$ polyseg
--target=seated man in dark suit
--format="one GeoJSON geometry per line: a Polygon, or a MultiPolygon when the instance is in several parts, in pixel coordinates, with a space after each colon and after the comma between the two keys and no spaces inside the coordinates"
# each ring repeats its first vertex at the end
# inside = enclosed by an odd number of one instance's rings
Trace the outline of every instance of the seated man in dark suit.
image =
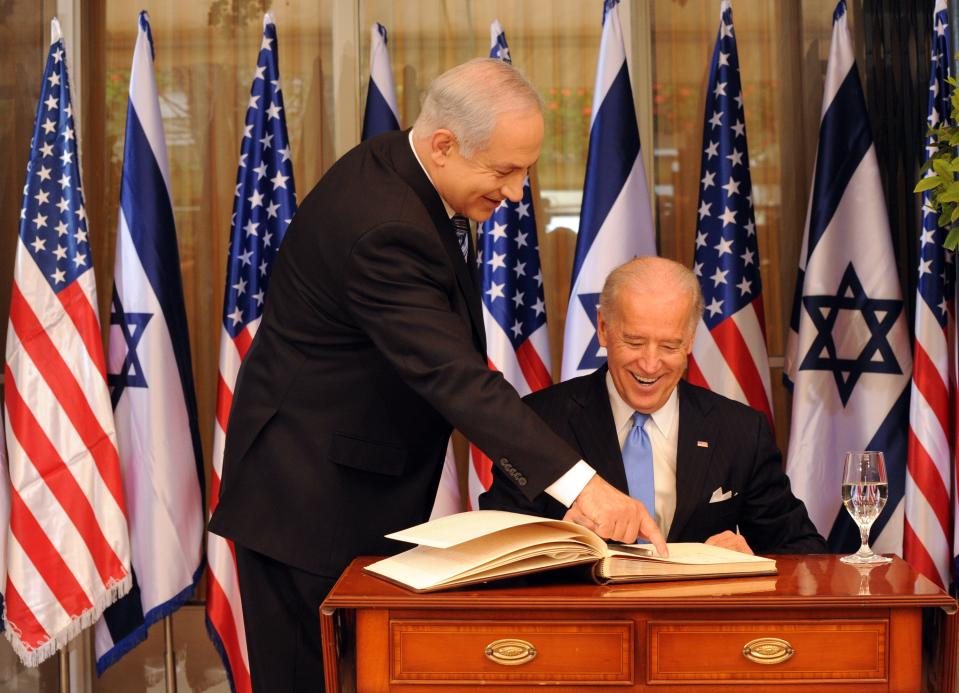
{"type": "MultiPolygon", "coordinates": [[[[665,258],[641,257],[621,266],[609,274],[601,295],[597,324],[599,343],[607,349],[609,364],[592,374],[572,379],[529,395],[525,401],[565,440],[596,466],[596,473],[645,504],[669,542],[704,542],[748,553],[825,553],[827,546],[811,522],[803,503],[792,494],[773,435],[764,415],[744,405],[681,380],[704,305],[698,280],[688,268],[665,258]]],[[[571,518],[565,507],[544,493],[529,501],[495,465],[493,487],[480,497],[480,508],[509,510],[551,517],[573,519],[588,526],[588,518],[571,518]]]]}

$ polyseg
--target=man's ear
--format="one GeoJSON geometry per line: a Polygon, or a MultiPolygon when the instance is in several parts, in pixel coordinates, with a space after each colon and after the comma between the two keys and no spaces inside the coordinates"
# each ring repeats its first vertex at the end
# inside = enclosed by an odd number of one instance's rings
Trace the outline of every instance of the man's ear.
{"type": "Polygon", "coordinates": [[[441,128],[434,131],[430,138],[430,157],[434,164],[439,167],[445,166],[453,147],[456,143],[456,138],[449,129],[441,128]]]}
{"type": "Polygon", "coordinates": [[[607,348],[607,328],[608,326],[601,309],[597,307],[597,336],[599,344],[602,348],[607,348]]]}

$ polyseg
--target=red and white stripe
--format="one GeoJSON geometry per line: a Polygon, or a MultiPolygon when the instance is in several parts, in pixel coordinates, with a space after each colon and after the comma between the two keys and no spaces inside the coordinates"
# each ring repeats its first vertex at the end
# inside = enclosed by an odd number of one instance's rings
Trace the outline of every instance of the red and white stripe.
{"type": "Polygon", "coordinates": [[[904,557],[914,568],[945,589],[950,585],[954,515],[952,486],[955,458],[955,404],[956,382],[950,355],[954,353],[955,321],[951,304],[946,327],[941,326],[922,296],[918,294],[916,304],[914,360],[910,407],[910,423],[905,498],[905,518],[903,534],[904,557]]]}
{"type": "Polygon", "coordinates": [[[17,246],[4,371],[5,422],[10,480],[10,530],[8,535],[5,626],[7,636],[24,664],[34,667],[99,618],[102,611],[131,588],[130,553],[124,497],[98,316],[94,273],[88,270],[60,293],[54,293],[20,239],[17,246]]]}
{"type": "Polygon", "coordinates": [[[761,294],[749,304],[710,330],[702,320],[698,325],[688,366],[688,381],[750,406],[765,414],[771,427],[773,427],[770,373],[765,335],[765,324],[762,298],[761,294]]]}
{"type": "MultiPolygon", "coordinates": [[[[251,693],[252,689],[235,553],[233,542],[208,532],[207,558],[208,564],[207,597],[207,617],[215,631],[224,654],[229,659],[234,689],[238,693],[251,693]]],[[[249,349],[260,322],[257,318],[233,339],[222,329],[220,347],[220,359],[218,379],[209,512],[211,516],[218,503],[226,429],[238,370],[249,349]]]]}

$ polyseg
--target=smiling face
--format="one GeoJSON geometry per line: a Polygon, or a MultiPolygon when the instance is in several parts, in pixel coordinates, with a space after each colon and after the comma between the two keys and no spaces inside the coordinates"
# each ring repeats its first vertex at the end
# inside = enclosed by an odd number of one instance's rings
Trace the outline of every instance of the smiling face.
{"type": "Polygon", "coordinates": [[[620,287],[614,302],[615,307],[608,316],[599,310],[597,324],[599,343],[607,349],[609,371],[616,389],[625,402],[637,411],[648,414],[656,411],[664,405],[685,371],[694,333],[690,327],[693,298],[685,291],[679,291],[670,283],[639,286],[632,282],[620,287]]]}
{"type": "Polygon", "coordinates": [[[487,146],[468,157],[463,156],[455,136],[450,130],[443,128],[434,131],[429,140],[430,175],[438,192],[456,212],[478,222],[486,221],[504,198],[517,202],[522,200],[524,183],[528,170],[538,159],[544,131],[543,118],[538,111],[505,112],[499,116],[487,146]]]}

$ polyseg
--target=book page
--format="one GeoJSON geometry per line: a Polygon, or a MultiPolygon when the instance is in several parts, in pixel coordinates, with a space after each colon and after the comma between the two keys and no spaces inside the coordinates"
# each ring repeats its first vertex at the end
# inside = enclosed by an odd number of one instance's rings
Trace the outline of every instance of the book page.
{"type": "Polygon", "coordinates": [[[743,553],[720,547],[701,543],[670,543],[666,545],[670,556],[666,558],[659,556],[651,546],[613,544],[609,546],[609,554],[613,557],[646,559],[659,562],[691,565],[769,563],[771,559],[743,553]]]}
{"type": "Polygon", "coordinates": [[[587,529],[571,523],[534,516],[503,511],[487,510],[479,510],[446,516],[406,529],[386,535],[388,539],[437,548],[446,548],[454,546],[510,528],[528,525],[560,527],[569,535],[579,537],[582,541],[598,548],[600,544],[605,544],[599,537],[587,529]]]}
{"type": "Polygon", "coordinates": [[[598,559],[603,553],[568,530],[563,522],[557,527],[550,524],[534,523],[508,527],[486,536],[482,536],[444,548],[422,545],[367,566],[367,570],[417,590],[426,590],[448,583],[452,584],[469,579],[479,572],[489,577],[493,574],[508,575],[517,572],[514,563],[541,556],[543,561],[536,561],[538,566],[561,565],[598,559]]]}

